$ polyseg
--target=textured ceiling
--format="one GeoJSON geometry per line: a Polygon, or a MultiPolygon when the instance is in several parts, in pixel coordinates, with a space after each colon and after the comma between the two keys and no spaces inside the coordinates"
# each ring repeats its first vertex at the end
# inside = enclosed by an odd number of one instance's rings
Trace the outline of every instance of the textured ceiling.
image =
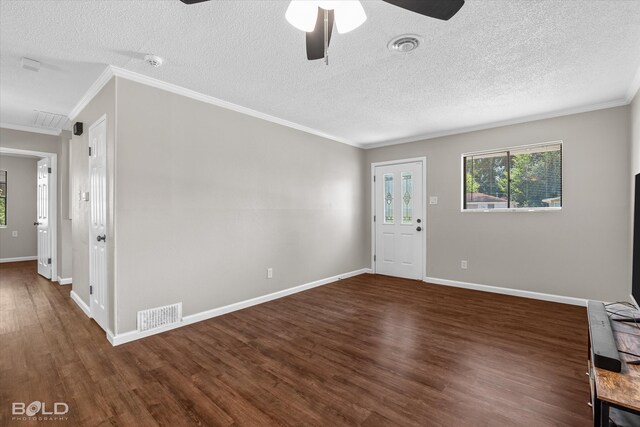
{"type": "Polygon", "coordinates": [[[627,96],[640,65],[640,1],[630,0],[471,0],[448,22],[426,18],[379,1],[363,1],[369,19],[359,29],[344,35],[333,33],[329,66],[305,60],[304,35],[283,19],[289,1],[217,1],[187,6],[176,0],[150,1],[0,1],[0,123],[33,126],[37,111],[68,114],[109,63],[258,111],[364,146],[459,130],[548,113],[622,100],[627,96]],[[417,51],[407,55],[392,54],[386,46],[390,39],[405,33],[419,34],[425,42],[417,51]],[[24,56],[41,61],[42,67],[38,73],[19,68],[19,60],[24,56]],[[149,52],[165,57],[165,65],[155,70],[141,60],[149,52]]]}

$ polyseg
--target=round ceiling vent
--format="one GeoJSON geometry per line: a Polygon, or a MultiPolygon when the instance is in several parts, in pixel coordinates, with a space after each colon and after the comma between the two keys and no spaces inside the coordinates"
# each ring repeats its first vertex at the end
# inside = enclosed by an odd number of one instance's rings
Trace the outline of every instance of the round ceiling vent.
{"type": "Polygon", "coordinates": [[[144,59],[146,63],[154,67],[160,67],[163,63],[164,59],[160,57],[155,55],[147,54],[149,55],[145,55],[144,59]]]}
{"type": "Polygon", "coordinates": [[[403,35],[393,39],[389,42],[388,47],[392,52],[399,53],[407,53],[411,52],[415,50],[419,47],[421,40],[420,36],[412,35],[403,35]]]}

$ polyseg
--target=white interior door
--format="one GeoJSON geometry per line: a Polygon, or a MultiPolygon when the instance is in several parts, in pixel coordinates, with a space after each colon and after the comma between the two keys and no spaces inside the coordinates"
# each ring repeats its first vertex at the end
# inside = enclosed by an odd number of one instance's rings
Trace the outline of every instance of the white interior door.
{"type": "Polygon", "coordinates": [[[375,252],[374,259],[375,273],[414,279],[422,279],[424,275],[423,268],[425,261],[424,248],[423,244],[425,225],[423,213],[423,162],[412,162],[399,164],[379,166],[374,168],[375,184],[375,252]]]}
{"type": "Polygon", "coordinates": [[[91,127],[89,131],[89,175],[90,187],[89,192],[90,214],[89,240],[90,252],[90,303],[91,315],[100,326],[106,331],[108,327],[107,269],[106,232],[106,146],[106,119],[104,118],[91,127]]]}
{"type": "Polygon", "coordinates": [[[50,187],[51,161],[49,158],[43,158],[37,162],[37,218],[34,224],[37,228],[38,273],[48,279],[52,279],[52,269],[51,265],[52,259],[51,255],[52,243],[50,221],[50,205],[49,201],[50,187]]]}

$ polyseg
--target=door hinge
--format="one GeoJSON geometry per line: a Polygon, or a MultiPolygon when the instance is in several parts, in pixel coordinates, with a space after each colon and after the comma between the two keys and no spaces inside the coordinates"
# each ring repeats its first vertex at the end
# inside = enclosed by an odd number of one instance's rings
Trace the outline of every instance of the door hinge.
{"type": "Polygon", "coordinates": [[[374,174],[373,179],[373,181],[376,182],[376,177],[374,174]]]}
{"type": "Polygon", "coordinates": [[[52,261],[51,257],[50,259],[49,257],[47,263],[48,261],[48,265],[50,265],[52,261]]]}
{"type": "Polygon", "coordinates": [[[373,219],[373,221],[376,222],[376,217],[374,214],[373,219]]]}
{"type": "Polygon", "coordinates": [[[52,172],[52,170],[50,166],[48,169],[48,173],[51,174],[52,172]]]}
{"type": "Polygon", "coordinates": [[[90,295],[94,294],[93,293],[93,289],[91,285],[90,286],[90,295]]]}
{"type": "Polygon", "coordinates": [[[373,257],[374,259],[374,263],[376,260],[376,255],[374,255],[373,257]]]}
{"type": "Polygon", "coordinates": [[[92,156],[92,149],[93,148],[89,147],[89,156],[92,156]]]}

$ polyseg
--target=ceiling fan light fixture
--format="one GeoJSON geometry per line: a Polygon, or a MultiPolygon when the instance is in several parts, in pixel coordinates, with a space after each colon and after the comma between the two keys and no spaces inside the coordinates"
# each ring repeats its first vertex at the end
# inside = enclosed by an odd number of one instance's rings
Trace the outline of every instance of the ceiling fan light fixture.
{"type": "Polygon", "coordinates": [[[285,17],[289,23],[300,30],[307,32],[312,32],[315,28],[317,18],[318,8],[326,10],[334,10],[337,30],[341,35],[353,30],[363,24],[367,19],[366,14],[359,0],[292,0],[285,14],[285,17]]]}
{"type": "Polygon", "coordinates": [[[292,0],[285,14],[286,20],[293,26],[301,31],[312,32],[315,28],[318,10],[318,6],[316,1],[292,0]]]}
{"type": "Polygon", "coordinates": [[[359,27],[366,21],[367,17],[363,7],[359,1],[341,1],[338,7],[335,7],[335,19],[337,31],[341,34],[349,32],[359,27]]]}

